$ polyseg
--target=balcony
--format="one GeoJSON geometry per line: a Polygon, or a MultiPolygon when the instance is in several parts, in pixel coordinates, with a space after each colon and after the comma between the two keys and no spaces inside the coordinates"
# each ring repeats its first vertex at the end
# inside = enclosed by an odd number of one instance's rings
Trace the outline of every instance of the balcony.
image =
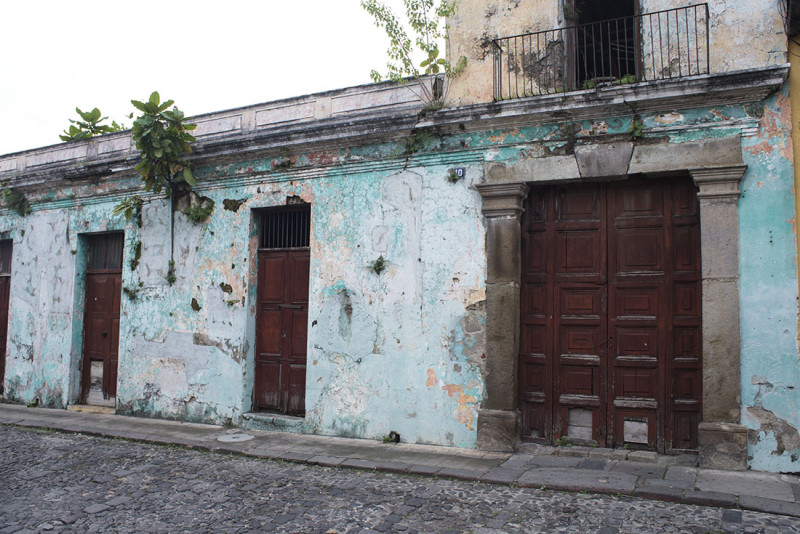
{"type": "Polygon", "coordinates": [[[709,12],[707,4],[698,4],[685,7],[519,35],[493,40],[493,88],[495,101],[591,89],[667,79],[681,78],[709,73],[709,12]]]}

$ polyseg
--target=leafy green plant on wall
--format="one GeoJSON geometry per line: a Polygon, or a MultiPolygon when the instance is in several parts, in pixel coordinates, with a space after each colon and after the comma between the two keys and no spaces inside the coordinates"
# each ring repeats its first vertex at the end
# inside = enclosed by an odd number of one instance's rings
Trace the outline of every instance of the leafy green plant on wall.
{"type": "Polygon", "coordinates": [[[388,264],[382,255],[374,261],[369,263],[367,268],[371,272],[377,275],[381,274],[388,268],[388,264]]]}
{"type": "Polygon", "coordinates": [[[142,209],[143,201],[141,197],[136,195],[124,199],[112,209],[112,214],[117,216],[121,215],[129,222],[133,221],[140,228],[142,224],[142,209]]]}
{"type": "Polygon", "coordinates": [[[376,26],[384,29],[390,41],[388,52],[390,60],[387,64],[387,73],[383,75],[373,69],[370,74],[373,81],[377,83],[385,79],[400,83],[406,82],[409,77],[421,83],[422,75],[431,75],[435,77],[430,86],[419,83],[419,96],[426,104],[426,111],[434,111],[441,108],[446,98],[448,86],[447,80],[457,77],[466,67],[466,59],[463,55],[453,64],[447,59],[440,56],[439,45],[447,39],[445,20],[455,12],[456,1],[450,0],[402,0],[411,31],[407,30],[394,12],[380,0],[361,0],[361,5],[374,19],[376,26]],[[418,65],[412,57],[418,53],[424,58],[418,65]]]}
{"type": "Polygon", "coordinates": [[[456,183],[464,178],[461,176],[454,169],[450,169],[447,174],[446,178],[449,183],[456,183]]]}
{"type": "Polygon", "coordinates": [[[174,252],[174,216],[177,190],[184,192],[196,185],[192,164],[184,157],[192,151],[190,143],[196,140],[189,132],[195,129],[197,125],[186,122],[185,116],[174,104],[174,100],[168,100],[162,103],[158,92],[154,91],[146,102],[131,100],[131,104],[142,113],[134,121],[132,129],[132,139],[140,153],[141,161],[135,168],[140,171],[144,190],[156,194],[165,191],[171,202],[170,219],[170,256],[167,280],[171,286],[175,281],[174,252]]]}
{"type": "Polygon", "coordinates": [[[2,190],[2,197],[6,207],[14,211],[21,216],[25,216],[31,213],[32,209],[27,197],[21,192],[12,188],[6,188],[2,190]]]}
{"type": "Polygon", "coordinates": [[[131,271],[135,271],[137,269],[141,259],[142,248],[142,244],[140,240],[136,240],[131,246],[131,255],[129,263],[131,271]]]}
{"type": "Polygon", "coordinates": [[[408,136],[398,143],[392,155],[397,156],[410,156],[417,153],[426,148],[430,145],[434,138],[434,136],[425,128],[412,130],[408,136]]]}
{"type": "Polygon", "coordinates": [[[639,115],[634,115],[629,128],[627,132],[629,135],[631,140],[635,140],[639,139],[643,137],[644,123],[639,115]]]}
{"type": "Polygon", "coordinates": [[[71,141],[88,138],[93,136],[116,132],[126,129],[125,125],[112,121],[111,125],[99,124],[109,117],[103,117],[99,109],[95,107],[92,111],[85,112],[76,107],[75,109],[81,120],[68,119],[72,123],[69,127],[63,134],[59,136],[62,141],[71,141]]]}
{"type": "Polygon", "coordinates": [[[167,109],[174,104],[174,100],[168,100],[162,103],[158,92],[153,92],[147,102],[131,100],[135,108],[143,113],[133,122],[132,135],[136,148],[141,152],[141,160],[136,169],[141,172],[144,190],[158,194],[165,188],[167,195],[171,195],[175,186],[180,183],[187,183],[190,187],[196,185],[191,163],[185,159],[185,154],[192,152],[190,143],[196,140],[189,132],[196,128],[195,124],[186,123],[184,114],[176,106],[171,110],[167,109]]]}
{"type": "Polygon", "coordinates": [[[175,272],[175,264],[174,260],[170,259],[168,263],[168,270],[167,274],[166,279],[170,286],[174,284],[177,279],[175,272]]]}
{"type": "Polygon", "coordinates": [[[215,204],[214,200],[207,197],[199,197],[199,200],[195,202],[191,202],[182,212],[192,222],[196,224],[202,224],[214,211],[215,204]]]}

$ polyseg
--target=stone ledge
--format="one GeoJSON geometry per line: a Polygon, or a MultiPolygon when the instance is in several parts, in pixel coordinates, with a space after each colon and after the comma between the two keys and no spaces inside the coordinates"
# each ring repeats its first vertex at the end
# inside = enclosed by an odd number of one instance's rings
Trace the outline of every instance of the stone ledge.
{"type": "MultiPolygon", "coordinates": [[[[376,98],[372,105],[358,105],[335,113],[331,103],[338,95],[359,99],[373,92],[404,91],[404,86],[367,85],[193,117],[206,128],[206,134],[199,136],[191,158],[197,165],[278,153],[285,147],[330,149],[395,140],[416,128],[434,127],[439,134],[528,126],[550,122],[573,121],[632,115],[634,107],[638,113],[671,111],[714,104],[723,105],[761,101],[782,85],[788,73],[788,64],[734,72],[667,80],[564,94],[551,95],[445,109],[420,119],[418,115],[421,103],[401,98],[396,105],[389,99],[376,98]],[[280,120],[284,116],[276,111],[275,122],[265,120],[260,125],[253,116],[260,110],[278,109],[283,105],[306,105],[309,99],[319,101],[326,112],[290,114],[288,121],[280,120]]],[[[0,156],[0,179],[12,179],[18,187],[66,179],[85,179],[119,173],[132,173],[139,154],[126,139],[131,133],[122,132],[84,140],[0,156]]]]}

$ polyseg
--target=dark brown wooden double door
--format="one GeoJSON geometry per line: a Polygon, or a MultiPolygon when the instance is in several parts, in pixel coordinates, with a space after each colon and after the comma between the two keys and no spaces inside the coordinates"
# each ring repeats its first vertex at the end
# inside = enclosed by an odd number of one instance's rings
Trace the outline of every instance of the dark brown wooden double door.
{"type": "Polygon", "coordinates": [[[259,252],[258,263],[259,275],[258,282],[257,343],[255,367],[254,409],[259,410],[268,410],[300,416],[305,412],[306,351],[307,337],[309,277],[309,250],[263,250],[259,252]]]}
{"type": "Polygon", "coordinates": [[[102,234],[88,237],[88,253],[86,277],[86,292],[84,308],[84,353],[82,371],[82,397],[85,402],[91,386],[93,366],[102,365],[102,391],[104,398],[116,397],[119,341],[123,238],[123,234],[102,234]]]}
{"type": "Polygon", "coordinates": [[[603,447],[622,446],[641,447],[662,452],[696,448],[701,404],[701,293],[699,209],[695,187],[689,179],[632,179],[618,182],[533,188],[528,198],[523,223],[520,356],[519,365],[523,439],[551,443],[562,438],[575,443],[590,443],[603,447]]]}

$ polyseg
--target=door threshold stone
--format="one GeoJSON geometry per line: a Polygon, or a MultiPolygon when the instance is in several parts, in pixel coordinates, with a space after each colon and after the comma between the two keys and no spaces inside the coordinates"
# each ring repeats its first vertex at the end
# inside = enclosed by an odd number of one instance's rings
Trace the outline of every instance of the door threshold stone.
{"type": "Polygon", "coordinates": [[[305,418],[280,414],[261,412],[247,412],[242,415],[241,427],[249,429],[298,433],[304,433],[303,429],[305,422],[305,418]]]}
{"type": "Polygon", "coordinates": [[[108,414],[111,415],[115,414],[116,408],[113,406],[105,406],[85,404],[74,404],[66,406],[68,411],[88,413],[108,414]]]}

